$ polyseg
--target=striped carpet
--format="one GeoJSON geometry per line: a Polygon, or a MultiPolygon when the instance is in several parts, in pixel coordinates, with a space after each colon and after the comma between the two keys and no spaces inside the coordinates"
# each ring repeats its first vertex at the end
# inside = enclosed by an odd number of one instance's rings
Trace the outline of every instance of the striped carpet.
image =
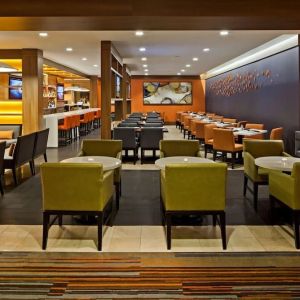
{"type": "Polygon", "coordinates": [[[125,253],[120,254],[98,253],[15,253],[1,252],[0,257],[0,299],[163,299],[300,299],[300,261],[298,253],[276,253],[266,254],[240,253],[234,254],[182,253],[178,254],[172,253],[125,253]]]}

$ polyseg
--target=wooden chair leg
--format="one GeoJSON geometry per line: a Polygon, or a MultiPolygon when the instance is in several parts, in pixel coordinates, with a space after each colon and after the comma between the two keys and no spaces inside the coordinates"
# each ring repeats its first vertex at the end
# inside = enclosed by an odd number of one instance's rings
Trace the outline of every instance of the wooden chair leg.
{"type": "Polygon", "coordinates": [[[217,215],[214,214],[212,217],[213,217],[213,226],[216,226],[217,220],[217,215]]]}
{"type": "Polygon", "coordinates": [[[254,207],[255,211],[257,211],[258,205],[258,185],[257,183],[253,183],[253,189],[254,203],[254,207]]]}
{"type": "Polygon", "coordinates": [[[49,161],[47,159],[47,155],[48,154],[44,153],[44,158],[45,162],[49,161]]]}
{"type": "Polygon", "coordinates": [[[120,194],[120,183],[117,182],[115,185],[116,191],[116,209],[119,210],[120,194]]]}
{"type": "Polygon", "coordinates": [[[14,182],[16,186],[18,183],[16,172],[16,168],[13,168],[12,171],[14,182]]]}
{"type": "Polygon", "coordinates": [[[35,165],[34,160],[30,161],[29,163],[32,176],[36,175],[35,174],[35,165]]]}
{"type": "Polygon", "coordinates": [[[47,244],[48,234],[49,226],[49,222],[50,216],[48,212],[43,212],[43,232],[42,249],[45,250],[46,250],[47,244]]]}
{"type": "Polygon", "coordinates": [[[170,250],[171,248],[171,214],[168,214],[167,212],[166,216],[167,230],[167,249],[170,250]]]}
{"type": "Polygon", "coordinates": [[[101,251],[102,249],[102,230],[103,218],[103,214],[102,212],[98,214],[97,222],[98,230],[98,251],[101,251]]]}
{"type": "Polygon", "coordinates": [[[300,211],[294,211],[293,214],[294,228],[295,244],[296,249],[299,249],[300,248],[300,244],[299,227],[299,219],[300,211]]]}
{"type": "Polygon", "coordinates": [[[248,177],[244,175],[244,182],[243,191],[243,195],[246,196],[247,187],[248,181],[248,177]]]}
{"type": "Polygon", "coordinates": [[[60,227],[62,226],[63,222],[63,215],[59,215],[58,218],[58,223],[60,227]]]}
{"type": "Polygon", "coordinates": [[[236,160],[236,153],[234,152],[232,153],[231,154],[232,158],[231,159],[231,165],[232,169],[234,169],[234,165],[236,160]]]}
{"type": "Polygon", "coordinates": [[[213,150],[213,161],[217,160],[216,159],[217,153],[217,151],[213,150]]]}
{"type": "Polygon", "coordinates": [[[3,197],[4,193],[3,184],[2,182],[3,182],[2,174],[0,174],[0,192],[3,197]]]}
{"type": "Polygon", "coordinates": [[[207,158],[207,146],[205,144],[204,146],[205,158],[207,158]]]}
{"type": "Polygon", "coordinates": [[[221,230],[222,242],[223,250],[226,250],[227,249],[226,234],[226,222],[225,213],[224,211],[220,213],[220,226],[221,230]]]}

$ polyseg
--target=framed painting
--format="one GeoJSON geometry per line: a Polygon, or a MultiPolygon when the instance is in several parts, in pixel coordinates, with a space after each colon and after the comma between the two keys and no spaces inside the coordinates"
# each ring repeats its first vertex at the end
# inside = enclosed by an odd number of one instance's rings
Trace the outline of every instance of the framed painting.
{"type": "Polygon", "coordinates": [[[192,82],[144,82],[143,91],[144,105],[192,105],[192,82]]]}

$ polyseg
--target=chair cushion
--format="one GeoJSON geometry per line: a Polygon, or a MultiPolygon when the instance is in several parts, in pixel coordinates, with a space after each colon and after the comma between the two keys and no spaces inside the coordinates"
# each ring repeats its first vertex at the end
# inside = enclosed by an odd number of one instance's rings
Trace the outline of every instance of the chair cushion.
{"type": "Polygon", "coordinates": [[[0,139],[12,139],[13,137],[13,130],[2,130],[4,131],[0,131],[0,139]]]}

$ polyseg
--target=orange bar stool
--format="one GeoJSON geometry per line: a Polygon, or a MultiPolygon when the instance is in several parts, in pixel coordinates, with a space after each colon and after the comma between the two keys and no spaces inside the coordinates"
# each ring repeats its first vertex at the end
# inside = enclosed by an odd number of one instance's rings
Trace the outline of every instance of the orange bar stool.
{"type": "Polygon", "coordinates": [[[74,140],[77,140],[79,137],[80,120],[80,115],[75,115],[73,116],[74,124],[74,130],[73,128],[74,136],[74,140]]]}
{"type": "Polygon", "coordinates": [[[95,128],[99,128],[100,126],[101,111],[99,110],[97,110],[94,114],[94,124],[95,128]]]}
{"type": "Polygon", "coordinates": [[[63,142],[63,145],[67,145],[67,143],[70,143],[72,139],[72,118],[70,115],[69,117],[65,117],[64,120],[63,124],[58,126],[59,136],[63,142]]]}
{"type": "Polygon", "coordinates": [[[82,135],[87,135],[88,131],[89,116],[88,113],[86,113],[84,114],[82,119],[80,119],[80,130],[81,128],[80,133],[82,135]]]}

